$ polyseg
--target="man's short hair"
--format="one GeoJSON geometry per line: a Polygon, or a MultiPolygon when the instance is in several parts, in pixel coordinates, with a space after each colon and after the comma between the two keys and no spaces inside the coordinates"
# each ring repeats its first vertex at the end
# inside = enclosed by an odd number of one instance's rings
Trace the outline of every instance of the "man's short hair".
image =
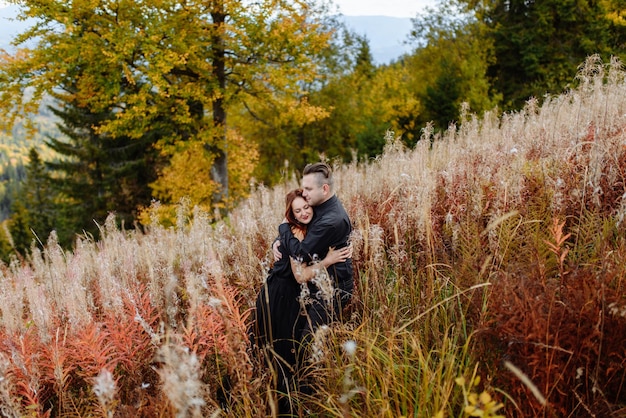
{"type": "Polygon", "coordinates": [[[306,165],[303,171],[303,175],[314,174],[320,187],[324,184],[328,184],[333,191],[333,179],[332,170],[330,166],[326,163],[322,162],[318,162],[306,165]]]}

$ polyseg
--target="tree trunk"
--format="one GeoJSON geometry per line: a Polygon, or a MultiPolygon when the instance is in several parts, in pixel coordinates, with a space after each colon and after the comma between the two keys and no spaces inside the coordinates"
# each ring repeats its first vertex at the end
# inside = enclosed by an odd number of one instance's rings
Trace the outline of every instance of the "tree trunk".
{"type": "Polygon", "coordinates": [[[224,39],[222,33],[222,29],[226,16],[223,9],[223,4],[221,4],[216,12],[212,13],[212,17],[215,28],[213,46],[213,74],[218,83],[221,95],[216,98],[213,103],[213,123],[218,133],[216,135],[216,144],[214,148],[216,155],[211,171],[212,179],[218,183],[219,187],[213,197],[213,203],[227,203],[229,193],[228,174],[226,133],[226,120],[227,116],[224,106],[224,94],[226,87],[225,56],[224,39]]]}

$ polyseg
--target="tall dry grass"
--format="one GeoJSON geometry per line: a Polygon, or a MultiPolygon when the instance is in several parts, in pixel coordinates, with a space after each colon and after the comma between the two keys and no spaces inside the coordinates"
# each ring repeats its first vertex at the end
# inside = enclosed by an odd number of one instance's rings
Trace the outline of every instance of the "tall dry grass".
{"type": "MultiPolygon", "coordinates": [[[[621,65],[616,61],[606,64],[591,56],[577,75],[579,87],[561,96],[547,98],[541,106],[531,100],[523,111],[499,116],[494,111],[480,119],[470,115],[438,138],[428,128],[415,149],[409,150],[390,134],[384,154],[373,160],[334,167],[338,192],[354,223],[356,294],[345,321],[320,332],[314,344],[315,361],[306,367],[314,383],[314,397],[294,394],[293,401],[303,416],[412,417],[493,416],[623,416],[626,403],[625,371],[626,299],[624,292],[626,160],[626,86],[621,65]]],[[[298,182],[288,179],[273,189],[260,187],[225,220],[212,224],[208,216],[181,203],[176,228],[152,225],[145,234],[117,230],[111,221],[102,226],[102,241],[80,239],[72,252],[62,251],[52,236],[43,251],[34,250],[28,261],[1,267],[0,408],[5,416],[143,416],[147,417],[270,416],[276,411],[276,394],[271,391],[272,375],[249,347],[246,332],[255,296],[271,263],[270,245],[282,216],[285,192],[298,182]]]]}

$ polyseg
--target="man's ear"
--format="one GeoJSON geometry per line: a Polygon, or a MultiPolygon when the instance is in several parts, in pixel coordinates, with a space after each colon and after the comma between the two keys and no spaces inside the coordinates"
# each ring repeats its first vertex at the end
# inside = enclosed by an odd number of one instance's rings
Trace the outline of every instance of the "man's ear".
{"type": "Polygon", "coordinates": [[[329,194],[330,192],[330,185],[326,183],[324,185],[323,183],[323,187],[322,185],[325,194],[329,194]]]}

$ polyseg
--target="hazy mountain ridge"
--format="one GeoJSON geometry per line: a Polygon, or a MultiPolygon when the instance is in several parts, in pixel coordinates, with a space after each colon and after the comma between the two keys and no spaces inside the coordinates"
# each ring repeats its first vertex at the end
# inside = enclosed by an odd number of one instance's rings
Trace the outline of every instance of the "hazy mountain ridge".
{"type": "MultiPolygon", "coordinates": [[[[404,43],[412,27],[411,18],[405,18],[382,16],[343,16],[343,20],[350,29],[360,35],[365,35],[369,41],[373,58],[376,64],[387,64],[405,54],[410,52],[412,48],[404,43]]],[[[18,21],[16,18],[19,8],[13,4],[8,6],[0,8],[0,48],[10,52],[13,48],[11,42],[16,35],[26,30],[30,25],[30,21],[18,21]]]]}

